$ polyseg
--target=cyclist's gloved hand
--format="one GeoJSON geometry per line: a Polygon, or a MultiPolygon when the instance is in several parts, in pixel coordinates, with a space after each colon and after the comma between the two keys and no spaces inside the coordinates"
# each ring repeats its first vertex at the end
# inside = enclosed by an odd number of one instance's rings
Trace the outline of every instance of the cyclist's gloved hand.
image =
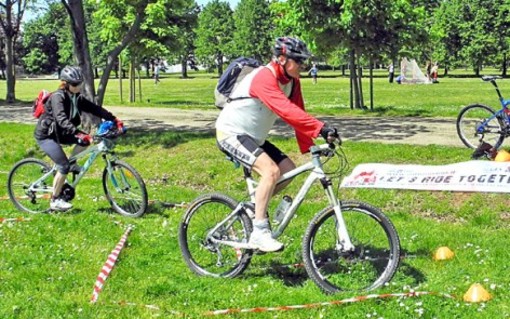
{"type": "Polygon", "coordinates": [[[126,130],[123,123],[120,119],[116,118],[115,121],[116,126],[119,133],[125,133],[126,130]]]}
{"type": "Polygon", "coordinates": [[[82,146],[86,146],[90,145],[92,141],[92,137],[89,135],[83,132],[79,132],[74,136],[78,139],[77,140],[78,145],[82,146]]]}
{"type": "Polygon", "coordinates": [[[336,128],[328,126],[326,123],[322,128],[320,132],[320,135],[325,139],[327,143],[332,143],[336,140],[339,139],[339,135],[336,128]]]}

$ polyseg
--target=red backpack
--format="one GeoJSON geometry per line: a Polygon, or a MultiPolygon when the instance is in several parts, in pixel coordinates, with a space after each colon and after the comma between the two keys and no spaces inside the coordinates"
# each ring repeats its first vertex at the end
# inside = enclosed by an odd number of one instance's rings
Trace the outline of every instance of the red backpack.
{"type": "Polygon", "coordinates": [[[43,89],[39,92],[38,96],[34,101],[32,108],[32,113],[35,118],[39,118],[45,111],[45,109],[44,105],[51,95],[51,92],[48,91],[43,89]]]}

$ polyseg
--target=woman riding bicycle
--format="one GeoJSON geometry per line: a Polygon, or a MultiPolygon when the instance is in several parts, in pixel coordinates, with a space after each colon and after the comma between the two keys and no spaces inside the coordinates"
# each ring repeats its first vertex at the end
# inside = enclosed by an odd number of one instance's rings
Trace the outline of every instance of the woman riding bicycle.
{"type": "Polygon", "coordinates": [[[37,143],[41,148],[51,159],[57,165],[57,172],[53,181],[53,192],[50,204],[51,210],[65,211],[72,208],[72,204],[68,202],[60,195],[67,176],[69,172],[79,172],[80,168],[76,163],[70,163],[61,145],[75,145],[73,150],[71,156],[82,152],[92,141],[92,137],[78,128],[81,123],[80,116],[82,112],[87,112],[106,120],[114,121],[118,129],[122,129],[123,123],[106,110],[90,101],[80,94],[80,88],[83,81],[83,76],[79,67],[67,66],[61,72],[60,77],[61,83],[56,91],[52,93],[45,105],[45,111],[41,116],[38,121],[34,134],[37,143]]]}
{"type": "Polygon", "coordinates": [[[256,172],[261,176],[255,195],[255,219],[253,223],[254,228],[249,241],[252,248],[267,252],[277,251],[283,249],[283,244],[272,238],[267,213],[268,202],[272,196],[286,186],[282,184],[277,188],[275,184],[281,175],[295,168],[295,164],[280,150],[266,139],[271,128],[278,116],[295,129],[296,138],[302,153],[308,152],[313,143],[312,139],[322,135],[328,142],[332,142],[338,137],[337,130],[326,125],[322,122],[305,112],[299,77],[302,65],[311,55],[305,43],[297,39],[289,37],[282,37],[277,39],[273,49],[274,56],[271,62],[265,66],[259,67],[245,77],[231,95],[232,99],[221,112],[216,123],[218,147],[238,161],[244,166],[256,172]],[[235,99],[235,95],[251,97],[247,99],[235,99]]]}

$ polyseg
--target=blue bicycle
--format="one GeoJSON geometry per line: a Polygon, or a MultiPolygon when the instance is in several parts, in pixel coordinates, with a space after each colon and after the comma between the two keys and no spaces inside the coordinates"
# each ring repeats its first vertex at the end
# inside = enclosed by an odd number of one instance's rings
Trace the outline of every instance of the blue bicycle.
{"type": "MultiPolygon", "coordinates": [[[[140,217],[146,212],[148,205],[148,197],[145,184],[141,176],[132,166],[118,158],[114,151],[115,144],[113,140],[121,134],[112,122],[103,122],[94,137],[95,144],[82,152],[70,158],[70,163],[87,158],[79,173],[73,173],[63,186],[62,194],[68,202],[75,198],[75,189],[84,176],[89,170],[93,162],[101,155],[104,161],[105,165],[102,175],[103,190],[113,210],[122,215],[130,217],[140,217]]],[[[30,213],[41,213],[50,211],[49,200],[53,191],[53,178],[57,169],[56,165],[52,166],[38,158],[26,158],[16,163],[8,175],[7,189],[10,199],[19,210],[30,213]]]]}
{"type": "Polygon", "coordinates": [[[458,116],[456,124],[458,136],[465,145],[470,148],[475,149],[483,143],[489,144],[496,149],[500,148],[506,137],[510,136],[510,109],[508,108],[510,104],[510,100],[505,100],[502,95],[495,80],[503,78],[499,76],[483,76],[482,81],[489,82],[495,87],[502,108],[495,112],[491,107],[481,104],[472,104],[462,109],[458,116]]]}

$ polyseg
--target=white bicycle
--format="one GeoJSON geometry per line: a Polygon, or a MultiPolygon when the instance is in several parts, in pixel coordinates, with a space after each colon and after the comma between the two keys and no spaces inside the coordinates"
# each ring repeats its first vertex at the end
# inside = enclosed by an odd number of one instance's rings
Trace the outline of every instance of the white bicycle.
{"type": "MultiPolygon", "coordinates": [[[[273,238],[278,238],[284,231],[297,211],[314,182],[319,181],[324,189],[329,205],[316,214],[309,223],[302,240],[302,258],[309,277],[326,293],[334,293],[347,290],[352,291],[373,290],[390,281],[398,267],[400,259],[400,244],[397,232],[393,224],[379,209],[366,203],[355,201],[340,201],[335,194],[332,180],[324,170],[321,158],[327,161],[335,156],[339,158],[341,172],[347,165],[343,151],[333,144],[324,144],[310,148],[312,160],[283,175],[277,183],[281,183],[305,172],[310,172],[281,221],[272,233],[273,238]]],[[[215,193],[201,195],[192,202],[184,215],[179,227],[179,244],[185,261],[190,269],[198,275],[230,278],[241,274],[248,266],[254,252],[248,245],[254,214],[254,196],[257,183],[252,177],[250,171],[244,167],[244,176],[251,201],[239,202],[225,194],[215,193]]]]}

